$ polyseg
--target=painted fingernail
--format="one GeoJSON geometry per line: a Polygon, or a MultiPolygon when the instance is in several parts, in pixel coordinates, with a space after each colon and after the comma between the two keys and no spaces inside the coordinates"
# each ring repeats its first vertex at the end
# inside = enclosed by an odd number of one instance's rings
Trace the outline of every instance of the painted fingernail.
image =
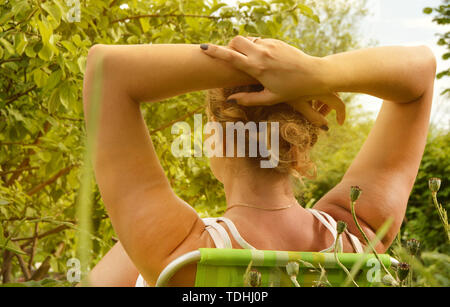
{"type": "Polygon", "coordinates": [[[229,99],[225,101],[228,103],[235,103],[238,101],[235,99],[229,99]]]}
{"type": "Polygon", "coordinates": [[[207,50],[209,46],[207,45],[209,44],[201,44],[200,47],[202,50],[207,50]]]}
{"type": "Polygon", "coordinates": [[[323,125],[319,128],[325,131],[328,131],[329,129],[330,128],[326,125],[323,125]]]}

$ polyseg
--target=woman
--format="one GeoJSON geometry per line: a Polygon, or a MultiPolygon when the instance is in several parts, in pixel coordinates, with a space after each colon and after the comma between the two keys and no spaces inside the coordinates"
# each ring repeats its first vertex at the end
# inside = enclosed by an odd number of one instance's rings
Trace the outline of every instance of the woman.
{"type": "MultiPolygon", "coordinates": [[[[89,52],[84,88],[84,110],[89,115],[96,74],[102,72],[102,90],[95,162],[95,174],[106,207],[120,242],[114,246],[92,271],[90,277],[92,285],[111,286],[134,285],[140,272],[148,284],[153,285],[162,269],[173,260],[187,252],[203,247],[223,247],[230,243],[233,248],[254,247],[258,249],[308,251],[323,251],[335,241],[329,228],[335,219],[345,221],[349,229],[343,240],[343,251],[354,252],[360,249],[359,236],[349,210],[349,193],[351,185],[358,185],[363,191],[357,205],[357,215],[364,230],[370,239],[389,217],[394,221],[386,236],[375,248],[382,253],[390,246],[400,227],[425,146],[431,106],[436,65],[434,56],[427,47],[383,47],[352,51],[320,58],[312,57],[278,40],[237,37],[231,41],[228,48],[212,45],[140,45],[115,46],[95,45],[89,52]],[[223,89],[210,91],[207,109],[211,121],[225,122],[230,119],[280,122],[280,162],[275,169],[258,168],[260,158],[211,158],[211,170],[224,187],[227,203],[226,220],[202,220],[192,208],[174,194],[160,165],[140,110],[140,102],[156,103],[163,99],[184,93],[207,89],[223,89]],[[316,140],[320,130],[327,130],[325,115],[332,109],[337,110],[339,123],[344,120],[344,110],[336,92],[353,92],[369,94],[385,100],[373,128],[360,151],[338,185],[331,190],[308,211],[297,205],[290,183],[290,174],[305,176],[315,171],[306,154],[316,140]],[[233,224],[248,245],[231,234],[233,224]],[[262,84],[264,90],[257,92],[257,87],[244,87],[252,84],[262,84]],[[221,234],[214,229],[226,229],[221,234]]],[[[194,284],[196,266],[191,264],[173,277],[171,285],[186,286],[194,284]]]]}

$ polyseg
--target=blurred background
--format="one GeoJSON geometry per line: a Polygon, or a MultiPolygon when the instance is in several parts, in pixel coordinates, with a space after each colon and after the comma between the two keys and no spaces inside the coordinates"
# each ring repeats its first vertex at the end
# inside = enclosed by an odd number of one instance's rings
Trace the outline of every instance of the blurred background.
{"type": "MultiPolygon", "coordinates": [[[[400,234],[390,252],[395,256],[395,247],[412,238],[420,240],[422,248],[422,271],[414,276],[414,286],[450,285],[449,245],[428,190],[428,178],[441,177],[442,183],[438,197],[444,208],[449,207],[450,136],[449,87],[449,23],[450,9],[448,0],[349,0],[285,1],[119,0],[77,0],[67,1],[1,0],[0,5],[0,280],[2,284],[30,286],[63,286],[72,284],[67,278],[75,259],[82,259],[82,273],[86,274],[117,241],[94,179],[83,175],[92,168],[85,160],[85,130],[82,106],[82,83],[88,49],[95,44],[205,43],[225,44],[237,34],[281,39],[314,56],[324,56],[353,49],[381,45],[428,45],[438,58],[438,71],[428,140],[423,159],[400,234]],[[87,194],[80,195],[81,186],[86,187],[87,194]]],[[[168,129],[174,121],[183,120],[192,123],[192,114],[201,112],[205,97],[202,91],[168,99],[160,103],[141,106],[161,162],[176,193],[195,208],[202,217],[222,215],[225,207],[225,199],[221,184],[212,177],[206,158],[174,158],[170,150],[170,144],[174,137],[168,129]]],[[[366,95],[343,94],[348,107],[348,119],[344,126],[338,126],[330,114],[330,131],[320,139],[313,153],[319,174],[316,180],[306,180],[298,186],[298,199],[303,206],[311,206],[339,181],[364,141],[373,124],[381,104],[380,100],[366,95]]]]}

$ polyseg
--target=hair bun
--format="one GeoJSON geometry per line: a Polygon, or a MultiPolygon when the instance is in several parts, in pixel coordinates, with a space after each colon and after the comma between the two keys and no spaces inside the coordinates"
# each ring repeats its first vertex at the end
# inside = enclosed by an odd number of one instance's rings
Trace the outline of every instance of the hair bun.
{"type": "MultiPolygon", "coordinates": [[[[242,121],[244,124],[250,121],[257,122],[279,122],[279,163],[275,170],[290,173],[297,177],[302,176],[309,178],[315,177],[316,173],[316,168],[314,164],[310,159],[309,154],[310,150],[318,140],[319,129],[311,124],[303,115],[297,112],[289,104],[283,103],[270,106],[258,106],[248,107],[235,104],[230,104],[226,102],[227,98],[234,93],[243,92],[254,92],[263,90],[262,85],[249,85],[230,88],[214,89],[208,91],[206,107],[206,111],[209,118],[221,123],[225,127],[225,122],[235,122],[242,121]]],[[[259,156],[254,158],[248,158],[257,161],[265,158],[259,156]]],[[[246,140],[248,145],[248,134],[246,140]]]]}

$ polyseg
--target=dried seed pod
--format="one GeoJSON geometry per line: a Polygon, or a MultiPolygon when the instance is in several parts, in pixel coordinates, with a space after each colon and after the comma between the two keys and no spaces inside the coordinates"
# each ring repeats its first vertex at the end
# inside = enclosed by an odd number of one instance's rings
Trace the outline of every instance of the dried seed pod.
{"type": "Polygon", "coordinates": [[[295,276],[296,278],[299,272],[299,266],[298,262],[294,261],[290,261],[286,266],[286,269],[287,273],[290,277],[295,276]]]}
{"type": "Polygon", "coordinates": [[[410,239],[406,242],[406,246],[408,250],[411,255],[415,256],[419,253],[420,247],[420,241],[419,241],[415,239],[410,239]]]}
{"type": "Polygon", "coordinates": [[[338,234],[342,234],[346,229],[347,228],[347,224],[343,221],[338,221],[337,224],[337,232],[338,234]]]}
{"type": "Polygon", "coordinates": [[[252,287],[259,287],[261,284],[261,274],[258,270],[254,269],[253,269],[248,272],[248,277],[249,285],[252,287]]]}
{"type": "Polygon", "coordinates": [[[429,181],[429,188],[432,193],[435,193],[439,191],[441,183],[441,179],[439,178],[430,178],[429,181]]]}
{"type": "Polygon", "coordinates": [[[405,280],[409,273],[410,269],[410,265],[402,262],[398,264],[397,273],[399,280],[401,281],[405,280]]]}
{"type": "Polygon", "coordinates": [[[362,190],[357,186],[351,186],[350,197],[351,201],[354,202],[359,198],[362,192],[362,190]]]}

